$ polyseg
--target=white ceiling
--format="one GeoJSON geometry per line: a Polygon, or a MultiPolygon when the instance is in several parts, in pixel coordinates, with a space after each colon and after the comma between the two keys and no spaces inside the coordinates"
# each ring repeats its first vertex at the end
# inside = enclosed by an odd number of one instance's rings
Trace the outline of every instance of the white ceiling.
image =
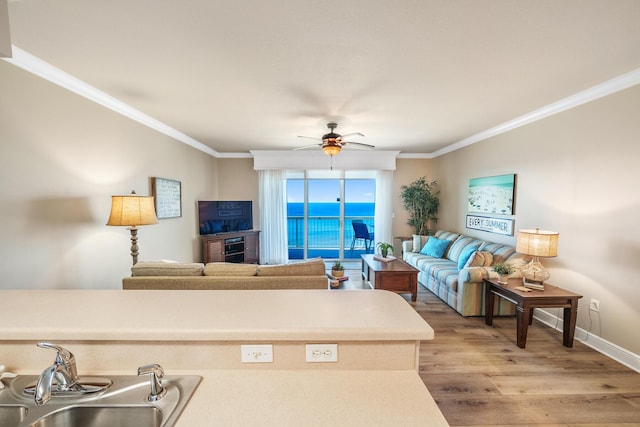
{"type": "Polygon", "coordinates": [[[608,80],[640,68],[640,0],[278,0],[8,0],[12,44],[221,153],[246,153],[250,150],[287,150],[310,143],[296,135],[322,136],[329,121],[338,121],[338,133],[363,132],[367,137],[358,139],[381,150],[399,150],[404,153],[428,154],[608,80]]]}

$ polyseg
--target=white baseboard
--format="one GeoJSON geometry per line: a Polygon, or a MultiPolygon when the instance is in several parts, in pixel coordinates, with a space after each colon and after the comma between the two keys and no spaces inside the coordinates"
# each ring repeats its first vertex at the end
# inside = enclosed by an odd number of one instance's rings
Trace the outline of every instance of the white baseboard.
{"type": "MultiPolygon", "coordinates": [[[[590,333],[582,328],[576,327],[575,335],[575,339],[620,363],[640,373],[640,355],[635,354],[604,339],[590,333]]],[[[534,311],[534,318],[547,325],[561,332],[563,331],[563,320],[555,315],[539,309],[534,311]]]]}

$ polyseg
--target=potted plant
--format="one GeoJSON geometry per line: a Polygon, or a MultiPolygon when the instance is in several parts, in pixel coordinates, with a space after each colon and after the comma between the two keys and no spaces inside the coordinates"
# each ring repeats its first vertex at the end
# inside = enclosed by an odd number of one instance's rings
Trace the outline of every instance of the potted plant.
{"type": "Polygon", "coordinates": [[[332,276],[336,278],[340,278],[344,276],[344,266],[339,262],[341,261],[335,261],[331,269],[332,275],[332,276]]]}
{"type": "Polygon", "coordinates": [[[515,271],[514,267],[503,262],[499,262],[494,265],[493,268],[496,273],[498,273],[499,277],[498,283],[503,284],[508,284],[508,276],[515,271]]]}
{"type": "Polygon", "coordinates": [[[377,242],[376,247],[379,251],[383,258],[387,257],[389,252],[393,253],[394,251],[393,245],[388,243],[382,242],[377,242]]]}
{"type": "Polygon", "coordinates": [[[437,181],[428,182],[426,177],[421,177],[409,185],[402,185],[400,197],[402,198],[403,206],[409,213],[409,218],[406,223],[415,229],[415,234],[420,235],[430,235],[431,231],[429,227],[430,223],[436,223],[437,219],[436,215],[439,205],[438,191],[436,191],[437,181]]]}

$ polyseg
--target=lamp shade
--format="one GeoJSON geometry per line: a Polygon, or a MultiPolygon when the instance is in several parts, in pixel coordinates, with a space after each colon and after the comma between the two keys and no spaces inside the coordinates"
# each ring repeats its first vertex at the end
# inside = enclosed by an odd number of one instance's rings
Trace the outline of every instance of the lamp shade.
{"type": "Polygon", "coordinates": [[[538,257],[553,257],[557,256],[557,250],[559,233],[551,231],[545,231],[536,228],[535,230],[518,230],[516,245],[516,251],[528,255],[538,257]]]}
{"type": "Polygon", "coordinates": [[[112,196],[112,207],[107,225],[114,226],[134,226],[154,224],[158,222],[155,212],[154,203],[154,197],[150,196],[138,196],[134,194],[123,196],[112,196]]]}

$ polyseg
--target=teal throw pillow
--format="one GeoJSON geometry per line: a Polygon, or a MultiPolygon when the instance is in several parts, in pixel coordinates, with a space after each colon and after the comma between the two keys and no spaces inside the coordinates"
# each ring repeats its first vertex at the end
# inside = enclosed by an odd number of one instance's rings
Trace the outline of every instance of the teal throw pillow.
{"type": "Polygon", "coordinates": [[[420,253],[426,255],[438,258],[442,258],[447,248],[451,242],[447,240],[442,240],[434,237],[430,237],[427,242],[421,250],[420,253]]]}
{"type": "Polygon", "coordinates": [[[462,270],[471,256],[475,251],[476,253],[477,248],[478,247],[474,246],[464,250],[460,255],[458,261],[457,266],[458,270],[462,270]]]}

